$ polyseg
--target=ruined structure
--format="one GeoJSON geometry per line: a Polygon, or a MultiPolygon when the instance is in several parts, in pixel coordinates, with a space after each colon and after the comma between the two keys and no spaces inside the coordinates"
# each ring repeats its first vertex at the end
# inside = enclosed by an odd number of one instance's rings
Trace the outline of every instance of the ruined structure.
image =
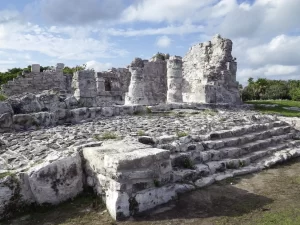
{"type": "Polygon", "coordinates": [[[40,65],[36,64],[33,64],[29,73],[23,72],[22,75],[18,77],[11,81],[9,81],[1,87],[1,92],[8,96],[18,95],[25,93],[37,93],[41,92],[45,90],[55,89],[62,90],[69,92],[71,92],[71,87],[72,75],[64,75],[63,72],[64,64],[58,63],[55,70],[47,70],[40,73],[40,65]]]}
{"type": "Polygon", "coordinates": [[[167,71],[166,66],[166,61],[156,58],[151,59],[150,61],[137,58],[129,65],[129,69],[132,75],[131,78],[131,82],[129,87],[129,91],[127,95],[125,104],[129,105],[132,104],[153,105],[167,102],[166,101],[167,85],[167,80],[166,75],[167,71]]]}
{"type": "Polygon", "coordinates": [[[213,183],[227,178],[260,171],[273,165],[300,156],[300,132],[288,123],[278,120],[277,116],[263,115],[249,109],[248,105],[241,105],[236,78],[237,65],[231,54],[232,44],[230,40],[215,36],[212,41],[192,47],[185,57],[173,56],[166,60],[155,58],[149,60],[135,59],[128,68],[114,69],[103,72],[96,72],[92,70],[77,71],[72,75],[62,75],[63,64],[58,64],[55,71],[47,71],[40,73],[39,65],[32,65],[32,72],[16,79],[3,86],[2,91],[10,97],[0,104],[0,219],[11,216],[14,210],[32,204],[56,204],[76,196],[88,187],[102,197],[111,216],[116,219],[122,219],[153,208],[172,200],[182,193],[207,186],[213,183]]]}
{"type": "Polygon", "coordinates": [[[180,103],[183,102],[182,89],[183,76],[182,75],[182,58],[177,56],[173,56],[168,60],[167,65],[167,102],[171,103],[172,102],[176,102],[180,103]]]}
{"type": "Polygon", "coordinates": [[[228,39],[224,39],[220,35],[216,35],[212,40],[207,42],[198,44],[192,47],[183,59],[183,101],[188,102],[222,103],[241,104],[241,100],[238,88],[238,83],[236,80],[237,64],[231,54],[232,50],[232,41],[228,39]]]}

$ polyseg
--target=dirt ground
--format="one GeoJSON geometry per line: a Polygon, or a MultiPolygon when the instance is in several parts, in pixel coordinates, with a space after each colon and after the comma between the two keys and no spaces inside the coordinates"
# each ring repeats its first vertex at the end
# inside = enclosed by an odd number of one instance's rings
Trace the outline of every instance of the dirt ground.
{"type": "Polygon", "coordinates": [[[254,224],[270,225],[268,224],[285,225],[300,225],[300,159],[297,159],[287,164],[280,165],[275,168],[271,169],[255,174],[226,180],[203,189],[198,190],[179,196],[178,200],[170,203],[155,210],[135,218],[131,218],[126,221],[120,222],[113,221],[101,203],[92,196],[85,196],[79,197],[73,201],[55,207],[39,209],[5,222],[0,222],[0,224],[7,225],[155,225],[209,225],[213,224],[217,225],[254,224]]]}

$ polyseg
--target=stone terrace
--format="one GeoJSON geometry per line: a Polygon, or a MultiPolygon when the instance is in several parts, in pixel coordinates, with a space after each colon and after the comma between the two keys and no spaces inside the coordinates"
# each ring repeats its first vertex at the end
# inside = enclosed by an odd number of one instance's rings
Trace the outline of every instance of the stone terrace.
{"type": "Polygon", "coordinates": [[[118,220],[152,208],[176,198],[177,194],[209,185],[215,181],[238,175],[254,172],[299,155],[297,139],[299,135],[297,131],[286,123],[278,120],[273,116],[261,115],[256,112],[242,108],[230,109],[223,108],[213,109],[206,107],[194,107],[194,109],[180,109],[182,105],[177,105],[177,109],[170,110],[160,106],[149,107],[149,112],[111,117],[100,116],[90,121],[83,121],[79,124],[57,126],[47,129],[0,134],[0,175],[0,199],[1,203],[0,210],[2,217],[7,217],[12,213],[12,209],[33,203],[38,204],[48,203],[56,204],[73,197],[83,191],[84,187],[91,186],[95,192],[102,196],[112,217],[118,220]],[[105,140],[108,138],[116,138],[113,140],[105,140]]]}

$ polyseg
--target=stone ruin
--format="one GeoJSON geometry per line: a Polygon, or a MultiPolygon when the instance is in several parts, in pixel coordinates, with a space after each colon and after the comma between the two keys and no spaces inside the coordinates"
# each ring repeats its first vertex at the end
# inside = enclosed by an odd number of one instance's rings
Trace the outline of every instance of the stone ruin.
{"type": "Polygon", "coordinates": [[[227,178],[260,171],[273,165],[300,156],[299,131],[294,128],[291,121],[287,122],[281,121],[275,116],[263,115],[251,110],[250,106],[241,104],[236,78],[237,64],[231,55],[232,42],[217,35],[209,42],[193,46],[184,58],[172,56],[166,61],[155,58],[149,60],[135,59],[128,68],[114,69],[104,72],[96,72],[92,70],[77,71],[72,75],[62,75],[63,64],[58,64],[55,70],[41,73],[38,65],[33,65],[31,73],[25,74],[2,86],[2,92],[9,96],[8,100],[0,103],[0,218],[7,218],[20,208],[33,204],[57,204],[74,197],[89,187],[103,199],[111,216],[118,220],[146,211],[173,200],[182,193],[207,186],[213,183],[227,178]]]}

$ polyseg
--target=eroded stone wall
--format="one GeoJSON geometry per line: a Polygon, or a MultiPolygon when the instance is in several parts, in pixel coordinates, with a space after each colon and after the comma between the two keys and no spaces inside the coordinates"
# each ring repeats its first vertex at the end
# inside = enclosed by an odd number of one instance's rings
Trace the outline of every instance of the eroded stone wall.
{"type": "Polygon", "coordinates": [[[240,104],[241,101],[238,89],[238,83],[236,79],[237,64],[231,54],[232,50],[232,41],[221,37],[220,35],[216,35],[212,40],[207,42],[198,44],[192,47],[183,59],[183,102],[223,103],[240,104]]]}
{"type": "Polygon", "coordinates": [[[24,73],[13,80],[9,81],[7,84],[2,85],[1,90],[4,94],[8,96],[19,95],[25,93],[37,93],[41,92],[45,90],[55,89],[62,90],[67,92],[71,92],[70,80],[73,77],[70,75],[64,75],[63,72],[64,65],[60,63],[61,64],[57,64],[57,65],[55,70],[40,72],[40,65],[36,64],[32,64],[32,71],[29,73],[24,73]]]}
{"type": "Polygon", "coordinates": [[[132,104],[153,105],[161,103],[165,103],[167,98],[167,72],[166,61],[162,60],[156,58],[150,61],[141,59],[137,58],[130,64],[129,70],[131,73],[131,80],[128,93],[127,92],[125,104],[132,104]]]}

